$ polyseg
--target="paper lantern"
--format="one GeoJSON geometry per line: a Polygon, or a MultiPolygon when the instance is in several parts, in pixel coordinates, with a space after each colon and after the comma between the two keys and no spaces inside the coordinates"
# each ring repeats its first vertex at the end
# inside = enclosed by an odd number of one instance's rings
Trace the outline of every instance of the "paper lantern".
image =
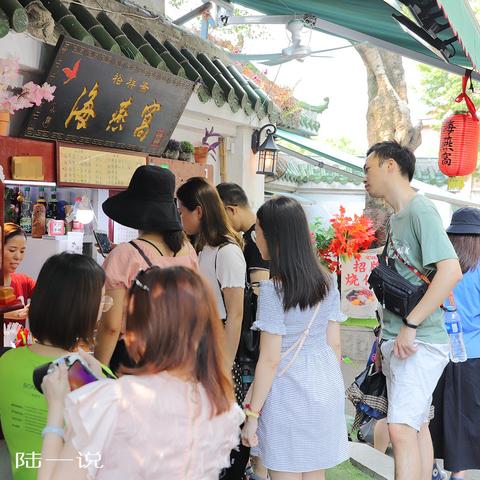
{"type": "Polygon", "coordinates": [[[455,113],[443,120],[441,132],[439,157],[438,161],[441,172],[450,177],[459,177],[470,175],[476,169],[480,129],[475,107],[472,101],[466,93],[467,82],[469,77],[467,75],[462,78],[462,93],[454,100],[458,103],[465,99],[468,108],[468,112],[455,113]]]}
{"type": "Polygon", "coordinates": [[[479,121],[473,119],[470,113],[456,113],[446,118],[443,122],[441,132],[439,159],[439,167],[442,173],[450,177],[470,175],[476,169],[477,161],[479,137],[480,132],[479,121]]]}

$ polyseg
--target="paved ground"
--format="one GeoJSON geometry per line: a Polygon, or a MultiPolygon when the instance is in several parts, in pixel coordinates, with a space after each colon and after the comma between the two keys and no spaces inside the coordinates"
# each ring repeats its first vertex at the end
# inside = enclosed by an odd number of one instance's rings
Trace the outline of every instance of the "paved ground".
{"type": "MultiPolygon", "coordinates": [[[[365,362],[357,361],[352,361],[351,364],[342,363],[342,372],[344,377],[344,381],[346,386],[350,385],[353,381],[356,375],[364,368],[365,362]]],[[[480,470],[476,470],[472,471],[469,471],[464,480],[480,480],[480,470]]],[[[349,416],[355,416],[355,411],[353,405],[346,399],[346,414],[349,416]]],[[[348,351],[344,353],[348,355],[348,351]]]]}

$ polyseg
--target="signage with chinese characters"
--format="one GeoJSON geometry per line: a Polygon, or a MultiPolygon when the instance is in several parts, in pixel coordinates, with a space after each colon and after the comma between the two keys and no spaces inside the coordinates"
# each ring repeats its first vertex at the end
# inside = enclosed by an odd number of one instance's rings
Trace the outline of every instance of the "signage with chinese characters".
{"type": "Polygon", "coordinates": [[[369,289],[368,278],[372,270],[378,263],[377,253],[381,253],[382,248],[374,250],[369,250],[361,253],[359,259],[351,259],[347,261],[341,261],[341,310],[345,315],[355,318],[375,318],[375,312],[377,305],[377,300],[373,292],[369,289]]]}
{"type": "Polygon", "coordinates": [[[140,151],[158,155],[162,153],[192,93],[194,84],[188,80],[73,39],[64,37],[59,40],[56,56],[46,81],[56,87],[53,102],[44,102],[33,110],[25,130],[26,136],[59,140],[66,142],[140,151]]]}
{"type": "Polygon", "coordinates": [[[71,185],[76,186],[81,185],[100,188],[118,188],[127,187],[134,172],[138,167],[147,163],[146,155],[127,152],[103,151],[88,147],[79,148],[64,144],[59,144],[57,156],[57,184],[61,186],[66,186],[71,185]]]}

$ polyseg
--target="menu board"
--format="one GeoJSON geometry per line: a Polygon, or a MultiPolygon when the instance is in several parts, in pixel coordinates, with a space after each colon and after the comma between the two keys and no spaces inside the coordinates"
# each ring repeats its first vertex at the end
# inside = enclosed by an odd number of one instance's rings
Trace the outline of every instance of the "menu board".
{"type": "Polygon", "coordinates": [[[138,167],[147,164],[147,156],[143,154],[112,151],[103,151],[85,147],[75,147],[59,144],[57,154],[57,184],[60,186],[82,186],[94,188],[118,188],[127,187],[134,172],[138,167]]]}

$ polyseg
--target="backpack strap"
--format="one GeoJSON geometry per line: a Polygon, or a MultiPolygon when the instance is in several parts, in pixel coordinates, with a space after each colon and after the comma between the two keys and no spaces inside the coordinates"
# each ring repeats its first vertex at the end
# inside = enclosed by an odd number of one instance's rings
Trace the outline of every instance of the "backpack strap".
{"type": "MultiPolygon", "coordinates": [[[[152,242],[148,240],[141,238],[136,239],[147,243],[151,245],[154,249],[158,251],[158,252],[162,257],[164,256],[160,249],[152,242]]],[[[176,255],[176,251],[175,254],[172,256],[175,257],[176,255]]]]}
{"type": "Polygon", "coordinates": [[[142,249],[141,249],[133,240],[128,243],[130,244],[135,248],[145,261],[147,263],[148,267],[152,267],[153,265],[149,258],[146,255],[142,249]]]}
{"type": "Polygon", "coordinates": [[[220,249],[229,244],[228,242],[223,244],[219,246],[215,255],[214,266],[215,273],[215,277],[217,281],[222,299],[223,304],[224,306],[225,312],[227,315],[227,311],[221,284],[218,278],[217,269],[217,259],[220,249]]]}
{"type": "Polygon", "coordinates": [[[306,328],[302,333],[295,343],[291,345],[289,349],[284,352],[281,357],[283,359],[293,351],[295,351],[291,359],[288,363],[278,374],[278,376],[281,376],[289,369],[296,359],[306,340],[310,332],[310,330],[316,317],[321,305],[321,302],[319,302],[316,307],[314,312],[306,328]]]}

